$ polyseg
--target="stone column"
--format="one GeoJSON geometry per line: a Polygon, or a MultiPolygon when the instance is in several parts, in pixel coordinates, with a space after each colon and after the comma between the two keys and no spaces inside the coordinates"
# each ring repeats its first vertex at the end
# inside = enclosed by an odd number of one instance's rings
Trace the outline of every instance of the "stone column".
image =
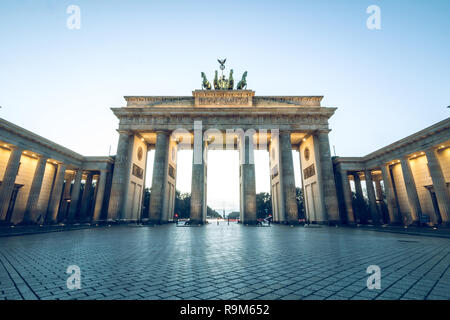
{"type": "Polygon", "coordinates": [[[281,186],[283,194],[285,213],[286,221],[290,224],[298,224],[298,208],[296,200],[296,192],[294,170],[293,165],[292,150],[291,137],[290,132],[281,131],[279,135],[280,139],[280,150],[281,172],[281,186]]]}
{"type": "Polygon", "coordinates": [[[345,203],[345,207],[347,215],[347,223],[351,225],[355,224],[355,219],[353,211],[353,206],[351,189],[350,184],[348,178],[348,172],[345,170],[341,169],[340,173],[341,177],[343,194],[345,203]]]}
{"type": "Polygon", "coordinates": [[[419,224],[419,218],[422,212],[419,200],[415,183],[409,161],[407,157],[400,159],[404,182],[406,187],[406,191],[410,209],[411,214],[410,219],[410,224],[419,224]]]}
{"type": "Polygon", "coordinates": [[[242,207],[243,209],[242,215],[243,219],[242,223],[247,224],[256,224],[257,220],[256,195],[255,166],[254,161],[254,156],[253,133],[249,133],[241,136],[240,147],[240,169],[241,177],[242,197],[241,201],[243,201],[242,207]]]}
{"type": "Polygon", "coordinates": [[[37,163],[33,178],[30,189],[23,221],[27,224],[35,223],[38,216],[38,202],[40,195],[43,180],[46,166],[48,158],[43,156],[41,156],[37,159],[37,163]]]}
{"type": "Polygon", "coordinates": [[[376,198],[377,201],[382,201],[383,199],[383,193],[381,185],[381,180],[377,178],[378,179],[374,179],[375,184],[376,198]]]}
{"type": "Polygon", "coordinates": [[[80,213],[81,213],[80,218],[80,222],[85,222],[89,220],[90,210],[90,203],[92,187],[93,176],[94,176],[93,172],[88,172],[84,187],[84,189],[82,197],[80,213]]]}
{"type": "Polygon", "coordinates": [[[207,166],[205,162],[207,149],[206,143],[203,139],[203,133],[199,129],[200,133],[194,134],[193,162],[192,169],[191,195],[190,210],[190,220],[192,224],[203,224],[206,219],[205,213],[206,209],[206,174],[207,166]]]}
{"type": "MultiPolygon", "coordinates": [[[[362,201],[364,201],[364,197],[361,184],[361,180],[358,172],[354,172],[353,175],[355,186],[355,188],[356,198],[362,201]]],[[[359,212],[356,209],[356,214],[355,214],[357,222],[357,223],[364,222],[366,221],[365,217],[365,213],[359,212]],[[362,220],[361,214],[364,214],[364,216],[362,220]]]]}
{"type": "Polygon", "coordinates": [[[75,177],[74,186],[73,184],[71,195],[71,199],[69,211],[68,222],[71,223],[75,220],[76,215],[78,208],[78,202],[80,193],[81,183],[83,171],[79,168],[76,172],[75,177]]]}
{"type": "Polygon", "coordinates": [[[429,172],[433,183],[434,192],[435,192],[442,220],[442,224],[446,225],[450,225],[450,196],[448,188],[446,184],[442,169],[438,159],[436,155],[437,150],[430,149],[425,151],[428,163],[429,172]]]}
{"type": "Polygon", "coordinates": [[[115,158],[113,176],[112,180],[108,212],[108,220],[113,220],[118,219],[123,216],[122,211],[124,210],[125,194],[125,184],[129,184],[128,177],[128,173],[131,166],[129,156],[129,147],[132,142],[130,133],[125,131],[120,131],[116,157],[115,158]]]}
{"type": "Polygon", "coordinates": [[[353,174],[355,185],[355,187],[356,195],[361,197],[362,198],[364,197],[361,184],[361,180],[358,172],[357,172],[353,173],[353,174]]]}
{"type": "Polygon", "coordinates": [[[370,169],[365,169],[367,170],[364,170],[366,185],[367,192],[369,201],[369,210],[371,215],[372,221],[372,223],[376,225],[380,224],[380,219],[376,202],[375,190],[374,189],[372,177],[370,169]]]}
{"type": "Polygon", "coordinates": [[[163,216],[163,209],[166,196],[168,168],[169,137],[169,132],[163,131],[158,131],[156,140],[154,160],[151,191],[150,202],[150,210],[149,219],[150,223],[159,224],[163,216]]]}
{"type": "Polygon", "coordinates": [[[58,214],[60,206],[60,203],[64,181],[64,178],[66,169],[66,165],[62,163],[57,165],[57,171],[52,190],[50,199],[49,208],[49,217],[48,221],[51,223],[58,223],[58,214]]]}
{"type": "Polygon", "coordinates": [[[92,220],[93,222],[97,222],[100,218],[101,213],[103,204],[107,175],[107,171],[105,170],[101,170],[97,182],[97,184],[96,189],[97,187],[96,195],[94,211],[92,220]]]}
{"type": "Polygon", "coordinates": [[[330,148],[328,135],[328,131],[319,131],[317,135],[319,147],[320,162],[321,170],[321,180],[323,196],[327,217],[329,223],[340,223],[336,188],[333,169],[331,158],[330,148]]]}
{"type": "Polygon", "coordinates": [[[11,197],[15,186],[15,182],[18,172],[23,149],[19,147],[12,146],[10,155],[3,178],[2,183],[0,187],[0,221],[5,221],[11,197]]]}
{"type": "Polygon", "coordinates": [[[70,199],[70,195],[71,183],[73,178],[72,174],[68,173],[69,174],[66,174],[65,182],[63,192],[62,201],[60,209],[61,213],[65,216],[60,218],[63,218],[66,222],[67,218],[66,214],[67,212],[67,207],[69,204],[70,199]]]}
{"type": "Polygon", "coordinates": [[[381,168],[384,184],[385,193],[388,210],[390,222],[390,224],[400,224],[402,219],[399,219],[399,214],[398,209],[396,203],[394,189],[390,172],[388,165],[384,164],[380,166],[381,168]]]}

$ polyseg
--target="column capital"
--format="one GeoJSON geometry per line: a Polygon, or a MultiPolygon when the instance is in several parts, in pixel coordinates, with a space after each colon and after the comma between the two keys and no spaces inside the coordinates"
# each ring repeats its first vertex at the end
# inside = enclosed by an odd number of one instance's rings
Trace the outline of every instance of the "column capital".
{"type": "Polygon", "coordinates": [[[171,134],[169,130],[165,130],[161,129],[162,130],[155,130],[155,133],[158,135],[162,134],[166,135],[170,135],[171,134]]]}
{"type": "Polygon", "coordinates": [[[122,134],[125,135],[129,135],[127,136],[133,135],[133,132],[132,132],[128,130],[124,130],[118,129],[117,132],[122,135],[122,134]]]}
{"type": "Polygon", "coordinates": [[[12,151],[22,151],[26,148],[20,145],[8,145],[8,148],[12,151]]]}
{"type": "Polygon", "coordinates": [[[35,156],[39,159],[43,159],[41,160],[46,162],[50,157],[47,155],[43,154],[39,154],[35,153],[35,156]]]}
{"type": "Polygon", "coordinates": [[[330,131],[331,133],[331,129],[318,129],[317,131],[316,129],[316,134],[329,134],[330,131]]]}

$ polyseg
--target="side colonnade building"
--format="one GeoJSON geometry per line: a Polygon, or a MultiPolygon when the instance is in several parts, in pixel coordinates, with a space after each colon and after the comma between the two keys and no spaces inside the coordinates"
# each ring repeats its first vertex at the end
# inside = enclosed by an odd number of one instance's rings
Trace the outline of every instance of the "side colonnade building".
{"type": "Polygon", "coordinates": [[[64,147],[0,118],[0,224],[44,224],[87,222],[94,222],[106,217],[107,205],[112,175],[113,157],[84,157],[64,147]]]}
{"type": "Polygon", "coordinates": [[[341,215],[344,221],[349,224],[370,223],[374,224],[413,225],[425,224],[450,226],[450,117],[440,122],[363,157],[334,157],[333,161],[341,215]],[[365,192],[364,194],[361,181],[365,182],[365,192]]]}

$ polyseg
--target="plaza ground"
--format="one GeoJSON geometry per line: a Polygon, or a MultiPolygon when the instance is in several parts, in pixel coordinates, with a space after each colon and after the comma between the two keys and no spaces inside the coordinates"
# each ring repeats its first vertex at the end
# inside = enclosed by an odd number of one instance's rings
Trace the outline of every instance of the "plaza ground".
{"type": "Polygon", "coordinates": [[[358,229],[328,227],[324,226],[311,228],[276,225],[269,227],[250,227],[222,222],[199,227],[177,227],[173,224],[155,226],[124,225],[0,238],[0,299],[365,299],[450,299],[450,240],[445,238],[370,231],[358,229]],[[365,271],[370,264],[381,267],[381,290],[368,290],[366,284],[369,275],[365,271]],[[78,265],[81,270],[81,290],[67,290],[66,281],[69,276],[66,271],[69,265],[78,265]]]}

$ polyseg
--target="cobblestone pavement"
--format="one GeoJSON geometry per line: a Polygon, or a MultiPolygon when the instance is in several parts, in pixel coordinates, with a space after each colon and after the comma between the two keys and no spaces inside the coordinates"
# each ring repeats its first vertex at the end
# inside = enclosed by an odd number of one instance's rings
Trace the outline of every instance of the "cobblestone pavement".
{"type": "Polygon", "coordinates": [[[274,225],[270,227],[250,227],[222,222],[219,226],[212,224],[201,227],[177,227],[173,224],[154,227],[130,225],[0,238],[0,299],[446,299],[450,299],[450,239],[395,234],[353,229],[328,227],[310,228],[274,225]],[[66,272],[68,265],[78,265],[81,269],[81,290],[67,290],[66,281],[69,276],[66,272]],[[378,265],[381,269],[381,289],[368,290],[366,284],[369,275],[365,272],[369,265],[378,265]]]}

